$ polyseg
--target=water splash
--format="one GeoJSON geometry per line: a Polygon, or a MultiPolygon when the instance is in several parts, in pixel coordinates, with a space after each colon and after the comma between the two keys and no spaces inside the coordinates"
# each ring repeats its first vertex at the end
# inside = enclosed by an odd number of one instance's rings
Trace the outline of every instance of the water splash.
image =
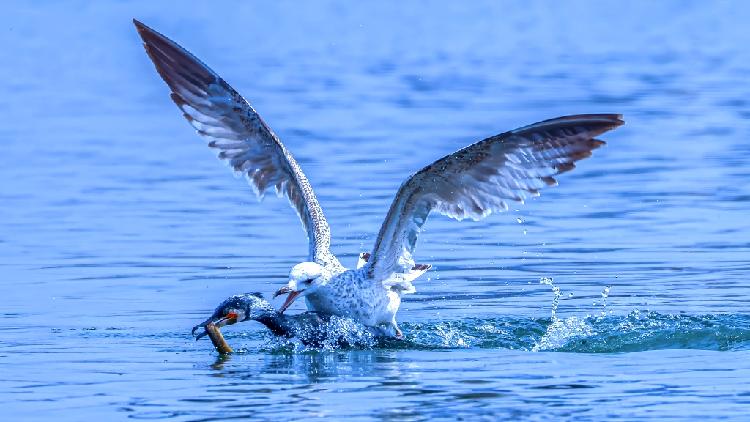
{"type": "MultiPolygon", "coordinates": [[[[262,329],[260,349],[274,353],[301,353],[339,350],[343,348],[370,349],[374,348],[423,350],[465,348],[525,350],[535,352],[548,351],[590,353],[613,353],[668,349],[737,350],[750,350],[750,314],[707,314],[701,315],[671,314],[634,310],[626,315],[614,315],[607,309],[611,286],[606,286],[601,293],[601,301],[593,303],[602,310],[594,315],[558,317],[558,307],[563,294],[552,278],[541,278],[540,284],[549,286],[553,294],[549,318],[502,317],[496,318],[470,318],[458,320],[401,324],[406,336],[403,340],[378,338],[367,328],[347,318],[332,317],[325,328],[326,336],[317,340],[313,346],[297,338],[281,339],[262,329]]],[[[318,333],[310,332],[301,334],[309,340],[318,333]]],[[[85,335],[93,335],[98,332],[88,330],[85,335]]],[[[241,349],[252,353],[253,347],[241,349]]],[[[243,339],[253,338],[241,333],[243,339]]]]}
{"type": "Polygon", "coordinates": [[[402,348],[416,347],[419,348],[467,348],[472,346],[475,342],[475,338],[468,333],[464,325],[456,321],[442,321],[437,323],[415,324],[413,328],[410,324],[404,341],[391,341],[381,342],[381,346],[387,344],[393,347],[402,348]]]}
{"type": "Polygon", "coordinates": [[[323,348],[328,349],[335,349],[342,346],[348,347],[365,348],[373,348],[377,343],[374,334],[364,326],[348,318],[332,317],[328,324],[328,334],[323,342],[323,348]]]}
{"type": "Polygon", "coordinates": [[[544,277],[540,279],[539,283],[545,285],[549,285],[554,295],[553,300],[551,307],[551,317],[553,322],[558,319],[556,315],[559,302],[561,295],[561,289],[554,284],[554,280],[549,277],[544,277]]]}
{"type": "Polygon", "coordinates": [[[553,350],[566,344],[570,339],[578,337],[591,335],[592,331],[585,319],[580,319],[574,316],[561,320],[557,317],[557,311],[562,293],[560,288],[555,285],[552,278],[547,277],[540,279],[540,284],[550,285],[554,295],[551,310],[551,322],[545,333],[531,348],[532,351],[553,350]]]}
{"type": "Polygon", "coordinates": [[[278,337],[268,334],[267,339],[272,351],[280,352],[289,351],[297,353],[311,351],[331,351],[346,348],[366,349],[375,347],[378,343],[377,339],[373,331],[352,319],[333,316],[321,327],[303,327],[296,337],[288,338],[278,337]]]}
{"type": "MultiPolygon", "coordinates": [[[[404,340],[391,339],[387,340],[378,339],[360,325],[343,318],[333,321],[327,338],[315,347],[305,345],[298,339],[283,339],[274,336],[264,329],[247,332],[227,332],[227,341],[239,352],[252,353],[262,352],[293,354],[346,349],[389,349],[412,350],[463,349],[469,348],[584,353],[616,353],[671,349],[693,349],[723,351],[732,350],[750,350],[750,314],[706,314],[702,315],[666,314],[648,311],[635,310],[626,315],[606,315],[572,316],[564,319],[554,318],[501,317],[495,318],[471,318],[458,320],[401,324],[406,336],[404,340]]],[[[69,334],[89,337],[112,336],[102,331],[80,331],[69,334]]]]}

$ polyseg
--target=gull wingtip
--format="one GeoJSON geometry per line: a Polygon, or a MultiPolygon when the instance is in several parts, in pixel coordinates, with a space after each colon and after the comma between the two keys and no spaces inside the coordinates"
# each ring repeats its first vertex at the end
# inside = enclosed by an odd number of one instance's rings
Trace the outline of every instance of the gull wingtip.
{"type": "Polygon", "coordinates": [[[144,43],[147,39],[152,39],[160,37],[164,37],[153,29],[136,18],[133,18],[132,21],[135,26],[138,33],[144,41],[144,43]]]}
{"type": "Polygon", "coordinates": [[[136,29],[138,34],[143,41],[145,46],[147,43],[147,39],[154,31],[149,27],[140,21],[136,18],[133,18],[132,21],[136,29]]]}
{"type": "Polygon", "coordinates": [[[136,28],[139,32],[147,29],[148,27],[143,23],[136,18],[132,18],[132,21],[136,28]]]}

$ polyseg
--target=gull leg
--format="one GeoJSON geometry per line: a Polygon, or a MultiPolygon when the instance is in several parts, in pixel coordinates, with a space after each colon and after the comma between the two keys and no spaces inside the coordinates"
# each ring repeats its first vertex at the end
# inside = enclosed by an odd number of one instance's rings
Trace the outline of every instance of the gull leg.
{"type": "Polygon", "coordinates": [[[391,325],[395,331],[395,334],[396,338],[401,339],[405,338],[402,332],[398,326],[396,322],[395,318],[394,318],[391,323],[391,325]]]}

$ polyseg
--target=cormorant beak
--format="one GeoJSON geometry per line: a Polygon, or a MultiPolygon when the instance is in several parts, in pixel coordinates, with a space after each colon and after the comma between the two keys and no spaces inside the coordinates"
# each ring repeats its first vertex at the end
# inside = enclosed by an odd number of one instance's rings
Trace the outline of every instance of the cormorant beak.
{"type": "Polygon", "coordinates": [[[237,314],[233,312],[230,312],[223,317],[215,320],[213,316],[209,318],[205,321],[200,324],[196,325],[192,330],[192,335],[198,340],[209,333],[204,328],[209,324],[213,324],[218,328],[222,327],[226,325],[231,325],[236,323],[238,318],[237,314]],[[196,331],[202,328],[204,330],[196,335],[196,331]]]}
{"type": "Polygon", "coordinates": [[[196,341],[203,337],[207,335],[208,333],[205,329],[206,326],[213,321],[212,317],[210,318],[209,318],[205,321],[193,327],[191,333],[196,339],[196,341]],[[204,330],[196,335],[196,331],[200,330],[198,329],[202,329],[204,330]]]}
{"type": "Polygon", "coordinates": [[[296,299],[302,292],[293,289],[288,285],[286,285],[277,290],[272,298],[285,294],[289,294],[288,295],[284,303],[279,310],[279,313],[283,313],[296,299]]]}

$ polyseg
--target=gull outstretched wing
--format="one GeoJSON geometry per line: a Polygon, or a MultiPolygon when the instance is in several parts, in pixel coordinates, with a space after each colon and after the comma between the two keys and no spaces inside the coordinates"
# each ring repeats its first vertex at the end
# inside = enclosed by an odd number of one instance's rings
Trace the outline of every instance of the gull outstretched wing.
{"type": "Polygon", "coordinates": [[[179,45],[135,19],[135,25],[144,43],[144,47],[160,75],[172,91],[171,98],[182,111],[185,117],[198,133],[208,141],[208,146],[217,152],[218,157],[239,174],[243,174],[260,198],[268,188],[274,187],[277,194],[286,196],[300,218],[307,233],[309,244],[309,259],[321,264],[341,266],[330,250],[330,229],[310,183],[291,154],[248,102],[211,69],[179,45]]]}
{"type": "Polygon", "coordinates": [[[507,210],[509,201],[523,202],[526,196],[537,196],[540,189],[557,183],[553,176],[573,169],[576,161],[589,157],[593,150],[605,143],[595,137],[624,123],[620,114],[592,114],[561,117],[540,122],[485,139],[440,159],[411,176],[400,187],[379,232],[368,266],[369,276],[376,281],[386,280],[395,274],[407,272],[415,265],[412,256],[419,232],[432,211],[460,220],[467,218],[479,220],[493,212],[507,210]]]}

